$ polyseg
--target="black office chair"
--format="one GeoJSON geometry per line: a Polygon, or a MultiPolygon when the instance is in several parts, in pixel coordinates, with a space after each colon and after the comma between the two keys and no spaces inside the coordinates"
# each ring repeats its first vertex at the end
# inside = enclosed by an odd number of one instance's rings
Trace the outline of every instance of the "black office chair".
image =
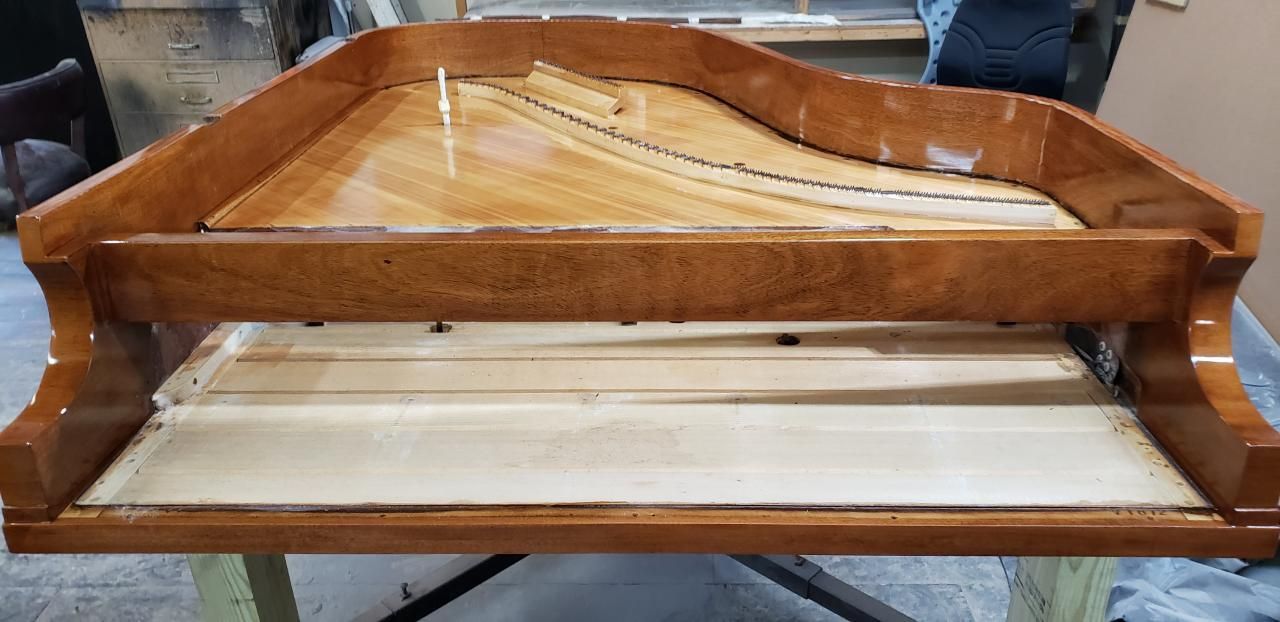
{"type": "Polygon", "coordinates": [[[5,172],[4,183],[0,187],[0,231],[11,226],[17,214],[57,194],[89,176],[90,168],[84,157],[83,118],[85,103],[82,81],[84,72],[74,59],[67,59],[60,62],[54,69],[32,78],[0,86],[0,158],[5,172]],[[70,123],[70,146],[33,138],[58,122],[70,123]]]}
{"type": "Polygon", "coordinates": [[[1069,40],[1074,20],[1070,0],[963,0],[957,6],[938,53],[936,75],[938,84],[1006,90],[1060,99],[1063,95],[1067,75],[1069,40]]]}

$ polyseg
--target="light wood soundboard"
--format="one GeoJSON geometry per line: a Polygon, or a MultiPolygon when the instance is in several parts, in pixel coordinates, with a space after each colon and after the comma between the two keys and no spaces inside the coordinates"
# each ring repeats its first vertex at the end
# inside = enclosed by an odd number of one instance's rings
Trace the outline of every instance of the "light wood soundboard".
{"type": "MultiPolygon", "coordinates": [[[[1058,205],[1052,224],[1017,224],[889,215],[772,196],[684,177],[616,155],[530,118],[499,102],[459,95],[456,81],[449,81],[452,127],[446,133],[438,107],[438,83],[433,80],[386,89],[361,102],[349,115],[317,139],[295,151],[290,162],[203,220],[212,230],[372,229],[402,231],[446,231],[477,228],[596,228],[662,230],[676,228],[846,228],[941,229],[1084,228],[1084,224],[1058,205]]],[[[733,108],[697,92],[673,86],[624,81],[623,104],[616,114],[604,118],[562,103],[565,108],[623,134],[706,159],[851,186],[1052,201],[1040,192],[1010,183],[879,165],[806,147],[776,133],[733,108]]],[[[523,78],[486,78],[485,82],[526,93],[523,78]]]]}
{"type": "Polygon", "coordinates": [[[1206,504],[1049,326],[946,323],[802,323],[456,324],[448,333],[433,333],[429,324],[271,325],[226,325],[160,390],[160,411],[78,503],[83,506],[313,507],[533,505],[880,506],[1032,508],[1061,507],[1202,508],[1206,504]],[[799,340],[792,347],[777,343],[783,333],[799,340]]]}

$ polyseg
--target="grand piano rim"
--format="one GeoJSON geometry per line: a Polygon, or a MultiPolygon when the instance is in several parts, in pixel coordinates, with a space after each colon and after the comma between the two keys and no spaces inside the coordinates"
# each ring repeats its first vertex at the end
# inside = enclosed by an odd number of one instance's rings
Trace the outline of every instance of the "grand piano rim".
{"type": "Polygon", "coordinates": [[[1273,552],[1280,529],[1280,438],[1255,411],[1238,381],[1230,346],[1230,309],[1239,282],[1257,252],[1261,213],[1082,111],[1061,103],[1027,96],[875,81],[812,67],[760,47],[702,30],[665,25],[551,20],[417,25],[365,32],[335,47],[19,218],[22,254],[46,294],[53,328],[49,364],[35,399],[0,437],[0,483],[10,548],[15,551],[470,552],[733,550],[743,552],[1090,554],[1095,555],[1261,555],[1273,552]],[[71,504],[149,416],[151,391],[195,346],[204,331],[170,331],[171,326],[228,321],[410,321],[445,317],[460,320],[946,320],[1079,322],[1089,324],[1115,345],[1127,368],[1137,415],[1215,505],[1216,515],[1121,516],[1111,512],[708,510],[654,508],[459,510],[394,514],[130,509],[84,511],[71,504]],[[955,170],[954,161],[931,161],[929,153],[982,153],[964,172],[1022,182],[1048,193],[1094,228],[1080,231],[777,232],[672,234],[521,234],[273,233],[196,233],[197,222],[378,89],[428,78],[436,65],[452,66],[456,75],[515,75],[542,57],[603,75],[678,84],[718,97],[778,131],[837,153],[933,170],[955,170]],[[368,298],[391,278],[408,291],[442,291],[441,274],[492,275],[487,285],[442,295],[428,307],[420,299],[368,298]],[[492,267],[517,263],[543,257],[537,288],[492,267]],[[716,288],[689,272],[666,276],[644,269],[679,259],[717,276],[716,288]],[[592,300],[568,297],[567,283],[595,284],[592,300]],[[752,285],[761,281],[800,284],[767,291],[752,285]],[[811,283],[819,267],[835,275],[811,283]],[[874,276],[849,268],[875,264],[874,276]],[[877,112],[851,119],[848,108],[877,112]]]}

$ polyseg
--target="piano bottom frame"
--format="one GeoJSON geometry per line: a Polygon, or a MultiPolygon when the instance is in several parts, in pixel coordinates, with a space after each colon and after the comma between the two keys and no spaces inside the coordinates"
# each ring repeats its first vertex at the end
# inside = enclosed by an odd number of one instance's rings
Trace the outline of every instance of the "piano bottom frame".
{"type": "Polygon", "coordinates": [[[468,553],[671,552],[936,555],[1098,556],[1264,556],[1275,552],[1277,528],[1233,525],[1217,513],[1101,384],[1086,371],[1051,326],[923,323],[643,323],[638,326],[591,324],[461,324],[441,335],[426,325],[223,325],[156,392],[157,411],[76,502],[48,521],[8,521],[5,536],[15,552],[340,553],[468,553]],[[784,347],[783,333],[800,341],[784,347]]]}
{"type": "Polygon", "coordinates": [[[1206,556],[1257,557],[1274,554],[1277,534],[1273,528],[1231,526],[1215,515],[1172,511],[1080,510],[1045,511],[937,510],[797,510],[654,508],[509,508],[480,510],[291,512],[275,510],[240,511],[139,508],[84,509],[72,507],[50,523],[8,524],[4,533],[13,552],[148,553],[684,553],[768,553],[890,555],[1142,556],[1206,556]]]}

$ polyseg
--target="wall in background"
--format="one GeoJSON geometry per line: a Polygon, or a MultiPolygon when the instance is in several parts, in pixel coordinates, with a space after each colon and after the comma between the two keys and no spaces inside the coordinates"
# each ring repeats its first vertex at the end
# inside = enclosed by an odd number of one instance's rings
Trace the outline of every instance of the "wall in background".
{"type": "Polygon", "coordinates": [[[1227,2],[1194,0],[1184,12],[1140,0],[1135,7],[1098,115],[1261,209],[1272,210],[1265,224],[1261,255],[1244,282],[1242,297],[1272,335],[1280,336],[1280,220],[1280,184],[1275,177],[1280,169],[1280,120],[1275,109],[1280,97],[1280,82],[1273,71],[1280,52],[1280,3],[1275,0],[1234,0],[1227,2]]]}

